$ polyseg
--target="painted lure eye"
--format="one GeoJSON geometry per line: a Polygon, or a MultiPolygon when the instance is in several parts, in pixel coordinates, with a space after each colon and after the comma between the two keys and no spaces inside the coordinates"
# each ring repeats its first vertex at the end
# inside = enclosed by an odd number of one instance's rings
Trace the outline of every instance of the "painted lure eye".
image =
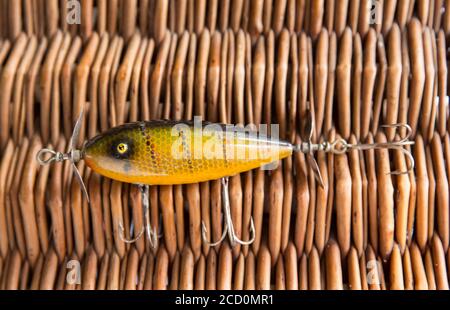
{"type": "Polygon", "coordinates": [[[125,143],[119,143],[117,146],[117,152],[122,155],[126,153],[128,150],[128,145],[125,143]]]}

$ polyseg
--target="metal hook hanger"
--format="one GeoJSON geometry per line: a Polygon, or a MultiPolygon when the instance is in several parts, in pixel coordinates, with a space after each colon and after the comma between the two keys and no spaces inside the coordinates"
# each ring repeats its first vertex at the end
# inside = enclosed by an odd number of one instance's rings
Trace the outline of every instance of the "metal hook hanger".
{"type": "Polygon", "coordinates": [[[243,245],[249,245],[253,243],[256,237],[255,228],[253,217],[251,217],[250,228],[250,238],[247,242],[242,240],[236,235],[234,225],[232,221],[230,204],[229,199],[229,191],[228,189],[229,177],[225,177],[221,179],[222,189],[223,203],[222,203],[224,215],[224,229],[221,237],[219,240],[211,242],[208,239],[206,235],[207,231],[205,224],[202,221],[202,238],[205,243],[210,246],[215,246],[221,243],[225,238],[228,233],[228,236],[231,247],[233,247],[238,244],[243,245]]]}
{"type": "MultiPolygon", "coordinates": [[[[133,239],[127,239],[124,235],[124,228],[121,222],[119,224],[119,238],[124,242],[129,244],[134,243],[140,239],[143,235],[145,231],[146,232],[150,245],[152,249],[156,249],[158,246],[158,240],[161,236],[156,232],[156,228],[152,228],[150,219],[149,196],[149,185],[138,185],[141,192],[142,198],[142,204],[144,212],[144,224],[140,231],[136,235],[133,239]]],[[[130,232],[133,231],[133,225],[131,225],[130,232]]]]}
{"type": "Polygon", "coordinates": [[[310,109],[306,121],[305,131],[306,135],[302,143],[293,146],[294,151],[305,153],[309,164],[313,171],[316,179],[322,187],[324,186],[323,181],[317,162],[313,156],[314,152],[321,151],[336,154],[343,154],[351,150],[359,150],[392,149],[401,151],[408,159],[409,163],[407,171],[398,171],[398,170],[388,173],[393,175],[406,174],[415,168],[415,161],[410,151],[404,148],[409,145],[414,145],[414,141],[409,140],[412,134],[412,128],[407,124],[398,124],[382,125],[383,128],[404,128],[408,131],[406,135],[403,139],[396,141],[392,141],[380,143],[362,144],[354,144],[348,143],[346,139],[340,138],[332,142],[326,141],[319,143],[313,143],[312,139],[314,127],[314,118],[310,109]]]}

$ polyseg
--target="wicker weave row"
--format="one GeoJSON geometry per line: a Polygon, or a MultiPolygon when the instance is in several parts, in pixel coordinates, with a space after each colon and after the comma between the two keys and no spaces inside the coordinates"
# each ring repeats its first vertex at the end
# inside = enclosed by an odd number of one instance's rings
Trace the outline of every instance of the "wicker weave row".
{"type": "MultiPolygon", "coordinates": [[[[169,30],[159,39],[134,32],[127,38],[94,32],[84,38],[58,30],[52,36],[38,37],[19,33],[15,39],[0,40],[0,288],[165,288],[342,288],[448,288],[449,248],[449,215],[450,137],[448,132],[446,31],[424,27],[418,18],[413,18],[404,25],[390,24],[383,36],[371,27],[364,35],[344,27],[341,36],[322,28],[314,38],[304,32],[295,33],[287,28],[258,35],[240,30],[185,32],[176,33],[169,30]],[[189,119],[199,114],[209,121],[232,123],[279,123],[282,138],[299,142],[308,102],[313,110],[316,126],[315,141],[343,136],[351,142],[403,138],[406,131],[380,130],[382,124],[409,123],[413,129],[415,169],[404,175],[387,175],[388,171],[407,170],[408,160],[400,151],[373,150],[336,156],[322,153],[316,155],[326,188],[318,186],[302,153],[283,161],[277,170],[269,172],[255,170],[230,179],[231,208],[237,235],[248,240],[251,215],[255,221],[257,237],[253,245],[230,248],[227,242],[212,249],[201,241],[201,222],[205,222],[209,239],[217,240],[222,233],[220,181],[192,185],[150,187],[151,224],[161,230],[158,249],[151,249],[144,237],[132,245],[125,244],[118,235],[119,222],[124,224],[126,236],[130,236],[131,221],[136,231],[143,226],[141,196],[137,187],[102,178],[79,164],[91,198],[89,206],[72,176],[69,163],[40,167],[35,159],[36,151],[48,145],[63,151],[71,134],[74,121],[82,108],[86,113],[81,136],[86,138],[123,122],[158,118],[189,119]],[[81,286],[69,285],[66,276],[77,267],[73,260],[81,262],[81,286]]],[[[422,0],[414,4],[424,9],[422,0]]]]}
{"type": "Polygon", "coordinates": [[[75,255],[69,256],[62,262],[58,262],[58,257],[52,248],[45,254],[40,255],[33,269],[27,261],[22,260],[19,251],[11,252],[6,260],[0,259],[0,264],[3,268],[0,285],[1,289],[151,289],[284,289],[292,290],[321,289],[368,289],[372,290],[387,289],[448,289],[448,280],[445,268],[445,264],[450,262],[450,255],[445,256],[439,238],[435,236],[430,247],[421,255],[420,250],[415,243],[406,248],[403,256],[396,244],[389,260],[383,263],[370,246],[359,258],[355,248],[352,247],[347,257],[342,259],[338,245],[332,240],[321,257],[314,246],[309,255],[298,256],[293,244],[289,243],[285,251],[277,260],[275,265],[271,265],[271,255],[264,242],[257,256],[251,250],[245,257],[242,252],[236,259],[232,259],[232,251],[228,245],[222,246],[219,252],[211,251],[206,256],[202,253],[197,261],[189,245],[176,254],[172,261],[166,249],[161,246],[156,255],[149,252],[141,254],[134,245],[122,259],[116,252],[106,253],[101,259],[91,247],[81,261],[75,255]]]}
{"type": "MultiPolygon", "coordinates": [[[[195,115],[201,115],[212,121],[247,123],[280,122],[281,137],[293,141],[308,105],[312,104],[316,119],[316,138],[329,132],[333,125],[337,125],[339,134],[349,140],[351,132],[360,140],[365,140],[370,132],[375,134],[381,124],[407,123],[411,125],[414,135],[420,131],[426,142],[432,139],[435,128],[442,138],[447,130],[447,108],[445,103],[447,91],[447,46],[444,31],[436,33],[413,18],[403,33],[395,23],[385,40],[371,28],[364,40],[347,27],[340,38],[324,29],[314,43],[305,33],[295,34],[283,29],[277,38],[272,31],[258,38],[252,45],[249,33],[228,31],[223,33],[203,31],[199,36],[185,32],[179,36],[169,32],[158,45],[153,39],[134,34],[126,44],[122,37],[93,34],[83,47],[80,38],[60,31],[50,38],[39,39],[22,34],[12,43],[8,40],[0,41],[1,87],[1,121],[0,144],[3,149],[11,133],[14,141],[20,142],[24,135],[31,138],[38,128],[44,144],[57,144],[62,132],[68,140],[72,128],[71,119],[75,120],[81,108],[90,109],[87,137],[128,120],[159,118],[190,119],[195,115]]],[[[394,138],[395,131],[391,129],[387,132],[389,141],[394,138]]]]}
{"type": "Polygon", "coordinates": [[[372,25],[380,33],[386,34],[394,22],[399,23],[401,30],[414,13],[421,22],[437,31],[442,28],[446,34],[450,34],[450,15],[447,9],[450,5],[448,0],[398,0],[393,1],[381,0],[211,0],[46,0],[1,0],[0,5],[0,37],[14,39],[23,31],[29,35],[52,36],[59,28],[72,34],[78,34],[86,40],[96,30],[100,35],[107,31],[111,34],[118,33],[126,39],[130,38],[138,29],[144,36],[152,35],[158,43],[162,40],[168,30],[181,34],[184,30],[198,34],[206,28],[212,31],[218,30],[222,32],[229,28],[236,32],[241,29],[250,33],[253,38],[272,29],[277,34],[285,27],[291,31],[304,31],[315,39],[323,27],[340,35],[347,26],[364,37],[372,25]],[[78,19],[82,25],[67,24],[78,19]],[[76,15],[74,9],[79,9],[76,15]]]}

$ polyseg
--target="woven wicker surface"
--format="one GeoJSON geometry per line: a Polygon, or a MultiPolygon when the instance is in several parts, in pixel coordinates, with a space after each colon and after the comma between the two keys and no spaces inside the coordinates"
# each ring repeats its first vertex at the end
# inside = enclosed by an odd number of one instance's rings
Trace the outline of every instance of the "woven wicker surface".
{"type": "Polygon", "coordinates": [[[364,1],[225,0],[197,1],[133,0],[81,1],[81,25],[67,25],[65,8],[74,1],[40,0],[0,1],[0,289],[271,289],[448,289],[450,260],[449,243],[449,205],[450,145],[447,98],[447,44],[450,31],[449,1],[378,1],[375,23],[364,1]],[[201,222],[205,223],[208,239],[218,240],[223,229],[220,181],[180,186],[151,186],[150,191],[151,223],[161,234],[156,250],[150,247],[146,236],[129,245],[119,238],[119,223],[123,223],[127,237],[143,226],[141,194],[136,185],[123,184],[103,177],[78,164],[92,201],[88,205],[68,163],[40,167],[35,158],[37,151],[47,146],[64,151],[80,110],[87,112],[81,134],[84,140],[108,128],[130,121],[153,119],[190,119],[196,114],[212,122],[280,124],[281,137],[289,141],[299,141],[308,105],[313,109],[316,127],[314,141],[333,140],[340,135],[353,143],[400,139],[407,131],[380,128],[383,124],[408,123],[413,130],[415,169],[404,175],[388,175],[385,171],[406,170],[409,163],[402,151],[372,150],[341,155],[315,154],[326,186],[320,188],[302,153],[287,159],[274,171],[256,170],[231,177],[229,187],[233,222],[239,237],[248,240],[251,216],[256,224],[256,240],[252,245],[230,247],[228,240],[213,248],[202,242],[201,222]],[[80,284],[74,282],[79,265],[80,284]]]}

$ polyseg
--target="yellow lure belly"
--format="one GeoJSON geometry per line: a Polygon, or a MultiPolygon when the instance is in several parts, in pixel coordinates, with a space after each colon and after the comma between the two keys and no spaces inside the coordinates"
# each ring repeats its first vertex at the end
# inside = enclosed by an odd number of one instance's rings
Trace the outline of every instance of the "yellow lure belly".
{"type": "Polygon", "coordinates": [[[260,167],[291,155],[294,147],[289,143],[265,137],[254,132],[237,130],[227,125],[207,123],[203,122],[199,125],[193,122],[159,121],[149,121],[126,124],[111,129],[88,141],[83,147],[82,155],[88,166],[97,173],[118,181],[137,184],[162,185],[195,183],[222,178],[260,167]]]}

